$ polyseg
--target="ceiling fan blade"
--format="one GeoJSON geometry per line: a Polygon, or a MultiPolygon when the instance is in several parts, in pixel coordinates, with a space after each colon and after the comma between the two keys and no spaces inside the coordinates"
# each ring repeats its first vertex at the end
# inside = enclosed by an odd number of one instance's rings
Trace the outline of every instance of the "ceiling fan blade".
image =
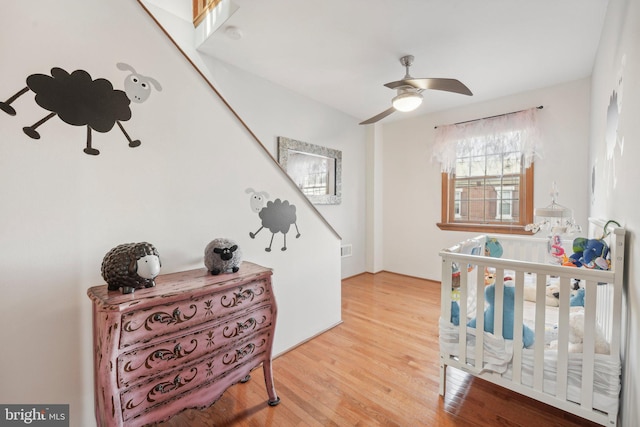
{"type": "Polygon", "coordinates": [[[394,89],[404,86],[411,86],[420,89],[438,90],[452,92],[471,96],[473,95],[469,88],[458,80],[445,78],[410,78],[388,83],[383,86],[394,89]]]}
{"type": "Polygon", "coordinates": [[[393,107],[390,107],[390,108],[381,113],[380,113],[375,116],[371,117],[371,118],[360,123],[359,124],[361,125],[365,125],[374,123],[388,116],[397,110],[393,107]]]}

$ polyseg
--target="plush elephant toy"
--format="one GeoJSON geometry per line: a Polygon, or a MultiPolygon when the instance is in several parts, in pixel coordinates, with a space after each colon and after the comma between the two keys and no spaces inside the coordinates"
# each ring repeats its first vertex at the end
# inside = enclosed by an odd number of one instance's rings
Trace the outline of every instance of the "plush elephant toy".
{"type": "Polygon", "coordinates": [[[607,260],[609,249],[605,241],[601,239],[589,239],[580,237],[573,240],[573,249],[574,253],[570,256],[570,260],[578,267],[583,266],[587,268],[605,270],[609,270],[609,264],[607,260]]]}

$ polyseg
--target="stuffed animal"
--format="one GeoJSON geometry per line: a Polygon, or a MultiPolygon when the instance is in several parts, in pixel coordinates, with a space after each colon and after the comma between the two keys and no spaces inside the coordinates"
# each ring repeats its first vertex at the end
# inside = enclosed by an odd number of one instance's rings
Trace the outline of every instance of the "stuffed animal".
{"type": "Polygon", "coordinates": [[[242,252],[238,245],[234,240],[226,238],[216,238],[207,245],[204,252],[204,263],[208,271],[213,275],[217,275],[223,273],[234,273],[238,272],[243,258],[242,252]]]}
{"type": "MultiPolygon", "coordinates": [[[[584,309],[573,309],[569,314],[569,336],[568,351],[571,353],[583,353],[584,322],[584,309]]],[[[595,354],[610,354],[609,346],[600,327],[596,326],[595,331],[595,354]]],[[[554,340],[549,343],[549,348],[554,349],[558,348],[558,340],[554,340]]]]}
{"type": "Polygon", "coordinates": [[[570,306],[574,307],[575,306],[580,306],[584,307],[585,288],[579,288],[575,293],[575,294],[571,296],[570,301],[570,306]]]}
{"type": "Polygon", "coordinates": [[[458,266],[456,263],[452,263],[452,288],[459,288],[460,286],[460,282],[461,274],[458,266]]]}
{"type": "MultiPolygon", "coordinates": [[[[514,335],[514,318],[515,296],[515,287],[510,283],[505,283],[503,294],[503,321],[502,336],[506,339],[512,340],[514,335]]],[[[485,287],[485,299],[488,305],[484,312],[484,330],[493,334],[494,330],[495,296],[495,284],[489,286],[485,287]]],[[[533,345],[534,341],[534,331],[524,324],[522,334],[524,347],[529,347],[533,345]]],[[[474,328],[476,327],[476,317],[468,322],[467,326],[474,328]]]]}
{"type": "Polygon", "coordinates": [[[495,273],[490,272],[485,270],[484,281],[485,286],[492,285],[490,284],[495,284],[495,273]]]}
{"type": "Polygon", "coordinates": [[[109,291],[121,289],[123,294],[128,294],[132,293],[137,289],[155,287],[155,277],[159,274],[161,266],[161,261],[157,249],[151,244],[147,242],[139,242],[137,243],[128,243],[119,245],[113,248],[104,256],[101,267],[102,276],[107,283],[109,291]]]}
{"type": "Polygon", "coordinates": [[[459,317],[460,309],[459,305],[456,301],[452,301],[451,304],[451,323],[458,327],[459,324],[459,317]]]}
{"type": "Polygon", "coordinates": [[[503,249],[501,243],[495,238],[488,238],[485,244],[485,256],[500,258],[503,254],[503,249]]]}
{"type": "Polygon", "coordinates": [[[610,267],[607,258],[609,251],[609,249],[605,241],[601,239],[590,239],[579,237],[573,240],[573,249],[574,253],[568,258],[578,267],[585,266],[583,267],[594,269],[608,270],[610,267]]]}
{"type": "MultiPolygon", "coordinates": [[[[545,291],[545,303],[547,306],[551,306],[555,307],[559,306],[559,289],[557,285],[551,284],[547,284],[545,291]]],[[[529,301],[536,302],[536,284],[534,283],[529,284],[525,282],[524,289],[524,300],[529,301]]]]}
{"type": "Polygon", "coordinates": [[[545,305],[557,307],[559,306],[559,296],[560,292],[558,284],[547,284],[545,291],[545,305]]]}

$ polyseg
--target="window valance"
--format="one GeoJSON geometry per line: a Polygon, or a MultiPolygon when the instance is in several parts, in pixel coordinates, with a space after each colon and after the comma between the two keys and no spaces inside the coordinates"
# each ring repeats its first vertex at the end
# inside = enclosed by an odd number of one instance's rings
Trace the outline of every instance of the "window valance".
{"type": "Polygon", "coordinates": [[[526,169],[533,163],[536,157],[542,158],[542,145],[540,132],[537,121],[538,108],[532,108],[514,113],[457,124],[437,126],[432,160],[440,163],[442,172],[447,173],[454,173],[456,168],[456,158],[461,157],[468,157],[476,155],[485,155],[489,153],[496,153],[521,152],[523,165],[526,169]]]}

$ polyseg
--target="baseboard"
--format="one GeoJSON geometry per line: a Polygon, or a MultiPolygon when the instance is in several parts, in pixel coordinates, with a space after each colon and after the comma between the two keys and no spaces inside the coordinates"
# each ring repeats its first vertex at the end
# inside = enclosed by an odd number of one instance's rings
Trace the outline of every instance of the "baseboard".
{"type": "Polygon", "coordinates": [[[271,357],[274,359],[289,352],[306,343],[312,340],[334,328],[342,324],[343,322],[341,319],[340,321],[325,329],[300,342],[289,348],[271,357]]]}

